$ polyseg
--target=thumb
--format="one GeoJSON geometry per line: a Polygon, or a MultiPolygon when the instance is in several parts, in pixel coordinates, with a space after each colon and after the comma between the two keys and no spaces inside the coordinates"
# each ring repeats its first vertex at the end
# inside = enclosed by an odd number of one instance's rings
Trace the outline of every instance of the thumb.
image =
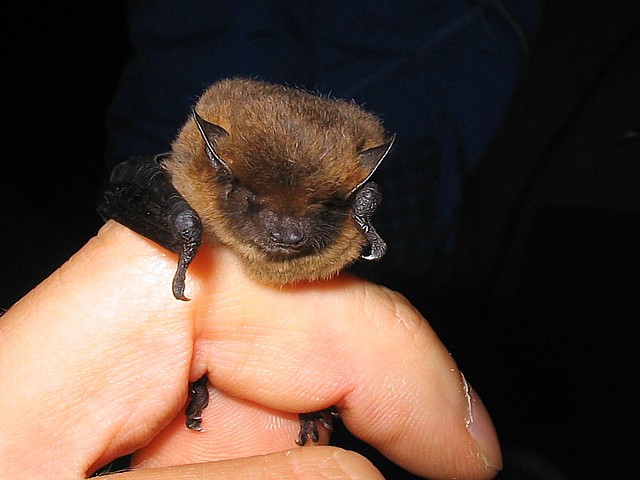
{"type": "Polygon", "coordinates": [[[182,479],[197,480],[213,479],[218,480],[238,480],[245,479],[258,480],[280,478],[297,479],[350,480],[360,479],[383,480],[382,476],[368,460],[356,453],[334,447],[309,447],[289,450],[261,456],[205,463],[175,466],[164,468],[131,471],[110,475],[109,478],[115,480],[160,480],[167,479],[178,480],[182,479]]]}

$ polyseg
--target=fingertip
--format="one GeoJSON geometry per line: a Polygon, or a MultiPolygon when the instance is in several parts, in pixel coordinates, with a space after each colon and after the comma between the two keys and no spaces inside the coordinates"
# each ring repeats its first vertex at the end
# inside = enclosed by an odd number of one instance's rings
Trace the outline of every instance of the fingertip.
{"type": "Polygon", "coordinates": [[[468,404],[468,410],[465,421],[469,433],[477,446],[478,454],[488,470],[496,473],[502,470],[503,466],[502,456],[498,437],[489,414],[484,404],[477,393],[462,376],[465,387],[465,394],[468,404]]]}

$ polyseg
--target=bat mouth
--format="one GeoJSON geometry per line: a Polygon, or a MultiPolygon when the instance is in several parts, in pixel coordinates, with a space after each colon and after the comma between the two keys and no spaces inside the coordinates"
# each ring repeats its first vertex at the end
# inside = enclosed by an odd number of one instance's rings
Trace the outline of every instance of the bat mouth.
{"type": "Polygon", "coordinates": [[[308,248],[304,245],[298,245],[294,246],[282,243],[277,243],[275,242],[268,245],[260,245],[261,250],[266,254],[266,256],[273,260],[284,261],[302,257],[308,255],[310,252],[308,248]]]}

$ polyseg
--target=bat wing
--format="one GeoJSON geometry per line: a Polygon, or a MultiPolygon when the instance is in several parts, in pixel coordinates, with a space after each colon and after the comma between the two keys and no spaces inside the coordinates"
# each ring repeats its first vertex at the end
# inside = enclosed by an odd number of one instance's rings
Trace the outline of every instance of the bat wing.
{"type": "Polygon", "coordinates": [[[98,207],[98,212],[105,220],[113,219],[175,253],[179,255],[178,267],[173,280],[173,294],[177,299],[186,300],[184,294],[186,270],[197,252],[201,242],[202,228],[200,218],[173,186],[170,176],[161,165],[166,154],[151,157],[135,157],[116,166],[111,174],[110,185],[105,194],[105,202],[98,207]]]}
{"type": "Polygon", "coordinates": [[[352,217],[358,227],[366,236],[369,247],[369,252],[361,254],[361,258],[368,260],[378,260],[382,258],[386,252],[387,246],[371,223],[371,218],[383,199],[378,186],[375,182],[371,181],[361,186],[355,193],[352,217]]]}

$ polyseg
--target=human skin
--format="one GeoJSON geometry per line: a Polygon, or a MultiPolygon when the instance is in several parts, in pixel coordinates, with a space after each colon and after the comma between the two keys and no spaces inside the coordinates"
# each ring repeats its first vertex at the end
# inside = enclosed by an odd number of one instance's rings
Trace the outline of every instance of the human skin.
{"type": "Polygon", "coordinates": [[[132,470],[114,475],[119,480],[173,478],[259,479],[264,478],[334,479],[383,478],[361,455],[327,445],[330,437],[324,430],[319,446],[297,447],[298,412],[317,411],[335,404],[347,429],[403,468],[429,478],[492,479],[502,466],[497,437],[485,408],[425,319],[401,295],[345,273],[330,281],[278,288],[269,287],[249,279],[235,256],[224,248],[204,245],[189,269],[185,302],[176,300],[170,292],[176,256],[111,220],[71,259],[6,312],[0,322],[0,478],[82,479],[117,457],[134,451],[132,470]],[[212,384],[210,404],[204,413],[203,432],[192,432],[183,425],[188,383],[206,374],[212,384]]]}

